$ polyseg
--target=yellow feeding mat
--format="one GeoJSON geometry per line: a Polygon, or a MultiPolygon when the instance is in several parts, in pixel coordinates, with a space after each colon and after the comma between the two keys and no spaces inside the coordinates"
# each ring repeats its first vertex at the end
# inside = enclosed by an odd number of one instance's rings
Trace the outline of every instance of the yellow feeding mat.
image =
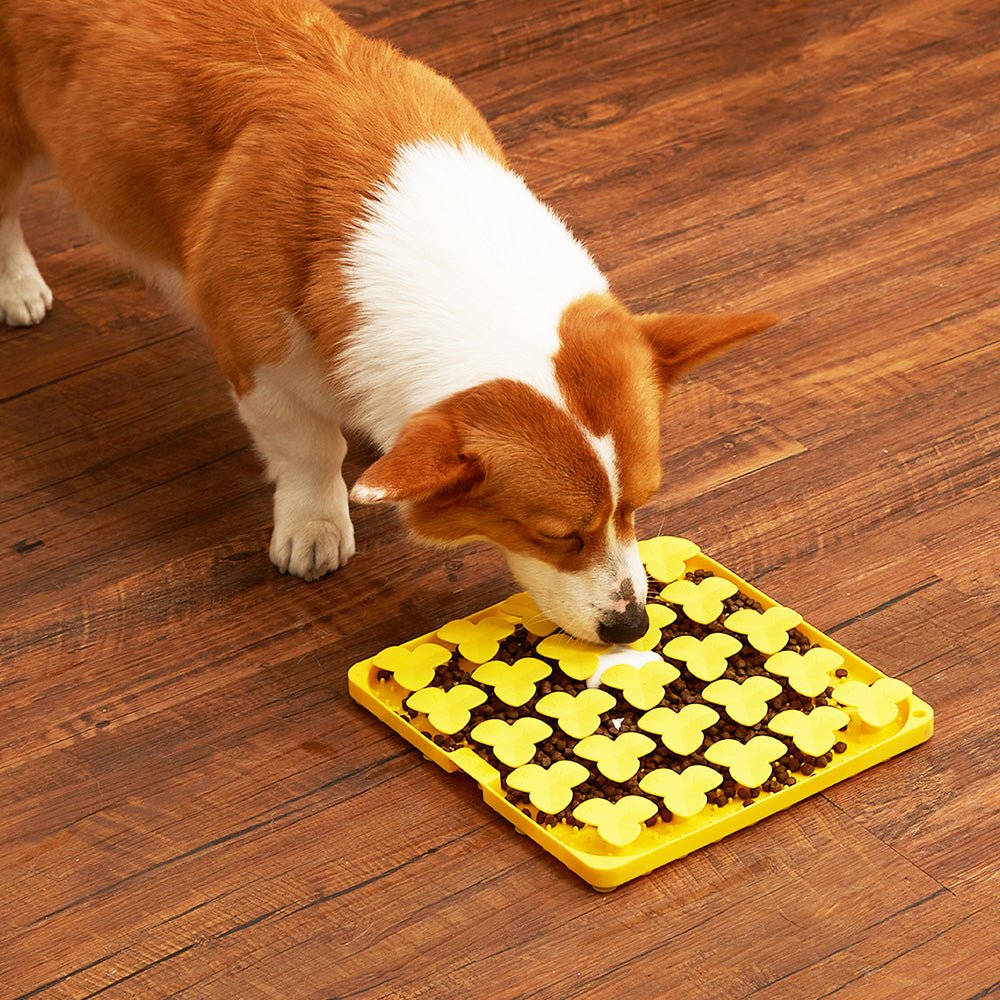
{"type": "Polygon", "coordinates": [[[639,543],[650,579],[649,632],[628,646],[594,646],[559,633],[524,593],[440,628],[436,632],[384,650],[350,668],[351,696],[447,771],[461,770],[478,782],[486,803],[598,890],[608,890],[749,825],[930,738],[934,712],[902,681],[889,678],[680,538],[662,536],[639,543]]]}

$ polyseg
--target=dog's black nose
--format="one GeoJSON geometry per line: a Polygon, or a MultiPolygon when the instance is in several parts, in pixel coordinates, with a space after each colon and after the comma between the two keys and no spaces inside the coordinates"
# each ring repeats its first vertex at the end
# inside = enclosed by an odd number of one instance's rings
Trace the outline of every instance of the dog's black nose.
{"type": "Polygon", "coordinates": [[[603,619],[598,623],[597,632],[602,641],[611,644],[626,644],[641,638],[649,628],[649,619],[645,607],[631,601],[622,612],[610,612],[605,614],[603,619]]]}

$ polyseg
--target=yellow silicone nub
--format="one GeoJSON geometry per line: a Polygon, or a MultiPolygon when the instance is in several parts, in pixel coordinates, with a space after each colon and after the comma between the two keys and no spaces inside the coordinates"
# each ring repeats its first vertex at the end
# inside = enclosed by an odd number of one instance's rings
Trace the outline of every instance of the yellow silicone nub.
{"type": "Polygon", "coordinates": [[[859,680],[849,680],[834,688],[832,698],[843,705],[855,708],[862,721],[873,728],[881,728],[890,724],[898,719],[900,703],[906,700],[912,692],[911,686],[897,679],[884,677],[875,681],[870,687],[859,680]]]}
{"type": "Polygon", "coordinates": [[[685,663],[689,672],[699,679],[708,682],[718,679],[725,673],[728,665],[728,658],[742,650],[742,643],[736,637],[723,633],[711,633],[703,639],[690,635],[677,636],[663,646],[663,655],[685,663]]]}
{"type": "Polygon", "coordinates": [[[426,687],[410,695],[406,702],[407,707],[416,712],[425,714],[430,724],[441,733],[451,735],[458,732],[468,724],[471,718],[470,710],[487,701],[487,694],[479,688],[464,684],[458,684],[446,691],[435,687],[426,687]]]}
{"type": "Polygon", "coordinates": [[[746,635],[749,643],[757,650],[766,654],[773,654],[784,648],[788,641],[788,631],[800,624],[802,619],[798,613],[788,608],[777,605],[766,609],[763,613],[747,608],[740,609],[723,620],[723,626],[728,630],[746,635]]]}
{"type": "Polygon", "coordinates": [[[752,738],[745,744],[733,739],[725,739],[711,745],[705,752],[705,758],[711,762],[728,768],[731,778],[735,781],[749,788],[759,787],[772,776],[772,763],[785,755],[787,751],[785,745],[774,737],[760,735],[752,738]]]}
{"type": "Polygon", "coordinates": [[[604,776],[615,782],[625,782],[635,776],[640,766],[640,758],[656,749],[656,743],[646,735],[634,732],[627,732],[611,738],[602,734],[589,736],[579,741],[573,749],[574,755],[593,762],[604,776]]]}
{"type": "Polygon", "coordinates": [[[501,602],[498,609],[503,617],[507,618],[516,624],[522,624],[524,628],[536,637],[545,636],[557,630],[558,626],[544,615],[528,593],[519,593],[501,602]]]}
{"type": "Polygon", "coordinates": [[[839,731],[849,724],[851,718],[845,713],[830,706],[819,706],[807,714],[798,710],[786,710],[775,715],[767,725],[770,730],[781,735],[792,737],[793,743],[802,753],[815,757],[824,756],[839,740],[839,731]]]}
{"type": "Polygon", "coordinates": [[[575,695],[562,691],[550,693],[539,699],[535,707],[537,712],[548,717],[554,717],[563,732],[577,740],[590,735],[600,726],[600,715],[608,711],[616,705],[616,698],[608,692],[598,689],[586,689],[575,695]]]}
{"type": "Polygon", "coordinates": [[[638,718],[638,725],[646,731],[659,735],[664,746],[672,752],[682,756],[686,756],[698,752],[704,741],[704,731],[719,721],[720,716],[716,711],[708,706],[699,704],[690,704],[677,711],[664,707],[655,708],[638,718]]]}
{"type": "Polygon", "coordinates": [[[472,678],[479,683],[492,687],[497,697],[506,704],[512,707],[519,707],[525,704],[535,695],[537,682],[549,676],[551,672],[551,666],[543,661],[528,656],[509,664],[499,661],[490,661],[479,666],[472,674],[472,678]]]}
{"type": "Polygon", "coordinates": [[[678,580],[666,586],[659,595],[661,600],[681,605],[686,616],[692,620],[701,624],[708,624],[717,620],[723,613],[723,601],[738,592],[738,587],[729,580],[714,576],[705,578],[699,582],[688,580],[678,580]]]}
{"type": "Polygon", "coordinates": [[[545,638],[537,645],[536,652],[540,655],[557,661],[561,670],[570,677],[576,680],[586,680],[598,667],[600,653],[606,652],[609,647],[584,642],[564,633],[558,633],[545,638]]]}
{"type": "Polygon", "coordinates": [[[573,812],[573,816],[578,820],[595,827],[599,836],[607,843],[616,848],[623,848],[634,842],[642,834],[644,822],[656,815],[657,807],[650,799],[641,796],[627,795],[613,803],[605,799],[588,799],[578,805],[573,812]]]}
{"type": "Polygon", "coordinates": [[[662,701],[667,686],[680,676],[679,670],[672,665],[657,659],[637,667],[626,664],[616,664],[603,671],[600,677],[601,684],[621,691],[626,701],[634,707],[643,710],[651,709],[662,701]]]}
{"type": "Polygon", "coordinates": [[[843,663],[843,657],[833,650],[818,647],[808,650],[804,655],[791,650],[783,650],[772,655],[766,660],[764,666],[772,674],[788,678],[790,686],[797,692],[807,697],[814,698],[823,693],[830,684],[830,673],[843,663]]]}
{"type": "Polygon", "coordinates": [[[767,715],[768,701],[780,694],[782,690],[781,685],[769,678],[761,676],[752,676],[741,682],[737,682],[729,679],[720,679],[706,686],[702,692],[702,696],[706,701],[723,706],[731,719],[743,726],[754,726],[767,715]]]}
{"type": "Polygon", "coordinates": [[[707,805],[706,793],[719,786],[723,780],[722,774],[715,770],[702,765],[691,765],[679,772],[664,768],[657,769],[646,774],[639,783],[642,791],[662,799],[667,809],[673,814],[681,818],[691,818],[701,812],[707,805]]]}
{"type": "Polygon", "coordinates": [[[572,802],[573,788],[587,780],[589,773],[583,765],[573,761],[562,760],[554,762],[548,769],[533,763],[516,768],[507,777],[506,782],[509,787],[528,793],[531,804],[542,812],[551,815],[558,814],[572,802]]]}
{"type": "Polygon", "coordinates": [[[432,643],[428,643],[411,650],[403,646],[392,646],[383,650],[373,658],[375,666],[392,674],[395,681],[402,687],[409,691],[416,691],[430,684],[435,678],[436,668],[448,662],[451,657],[450,651],[443,647],[432,643]]]}
{"type": "Polygon", "coordinates": [[[669,583],[682,576],[686,570],[686,561],[698,555],[700,550],[696,544],[686,539],[674,536],[663,536],[638,542],[639,551],[648,572],[651,576],[663,583],[669,583]]]}
{"type": "Polygon", "coordinates": [[[488,719],[476,726],[470,733],[473,740],[491,747],[497,759],[509,767],[516,768],[528,763],[535,756],[537,744],[551,736],[553,730],[549,725],[534,717],[522,717],[510,723],[500,719],[488,719]]]}
{"type": "Polygon", "coordinates": [[[499,641],[509,636],[514,630],[514,624],[499,616],[491,616],[474,623],[465,619],[453,620],[438,630],[437,635],[441,639],[457,646],[460,654],[469,661],[481,664],[493,659],[499,650],[499,641]]]}

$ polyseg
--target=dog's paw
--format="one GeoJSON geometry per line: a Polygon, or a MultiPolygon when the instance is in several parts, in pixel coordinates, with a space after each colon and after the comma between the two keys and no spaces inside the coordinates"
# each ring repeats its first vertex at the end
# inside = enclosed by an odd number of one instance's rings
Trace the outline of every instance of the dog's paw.
{"type": "Polygon", "coordinates": [[[0,273],[0,321],[12,327],[29,326],[39,323],[53,304],[52,293],[39,272],[32,259],[28,257],[27,261],[19,261],[18,265],[0,273]]]}
{"type": "Polygon", "coordinates": [[[276,520],[270,547],[270,560],[283,573],[288,573],[308,581],[316,580],[344,565],[355,552],[354,528],[349,516],[345,514],[331,518],[303,519],[284,519],[276,520]]]}

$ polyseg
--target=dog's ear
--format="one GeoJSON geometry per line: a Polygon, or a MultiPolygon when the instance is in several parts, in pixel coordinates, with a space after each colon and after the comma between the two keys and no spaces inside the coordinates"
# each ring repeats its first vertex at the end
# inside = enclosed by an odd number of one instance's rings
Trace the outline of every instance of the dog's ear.
{"type": "Polygon", "coordinates": [[[465,493],[484,478],[483,468],[477,458],[463,451],[457,430],[446,412],[431,410],[416,414],[407,422],[393,447],[366,470],[354,484],[350,496],[353,501],[363,504],[420,500],[433,496],[452,497],[465,493]]]}
{"type": "Polygon", "coordinates": [[[641,331],[653,348],[660,379],[665,385],[686,369],[706,361],[743,339],[768,329],[779,321],[779,317],[770,313],[736,314],[657,314],[638,315],[641,331]]]}

